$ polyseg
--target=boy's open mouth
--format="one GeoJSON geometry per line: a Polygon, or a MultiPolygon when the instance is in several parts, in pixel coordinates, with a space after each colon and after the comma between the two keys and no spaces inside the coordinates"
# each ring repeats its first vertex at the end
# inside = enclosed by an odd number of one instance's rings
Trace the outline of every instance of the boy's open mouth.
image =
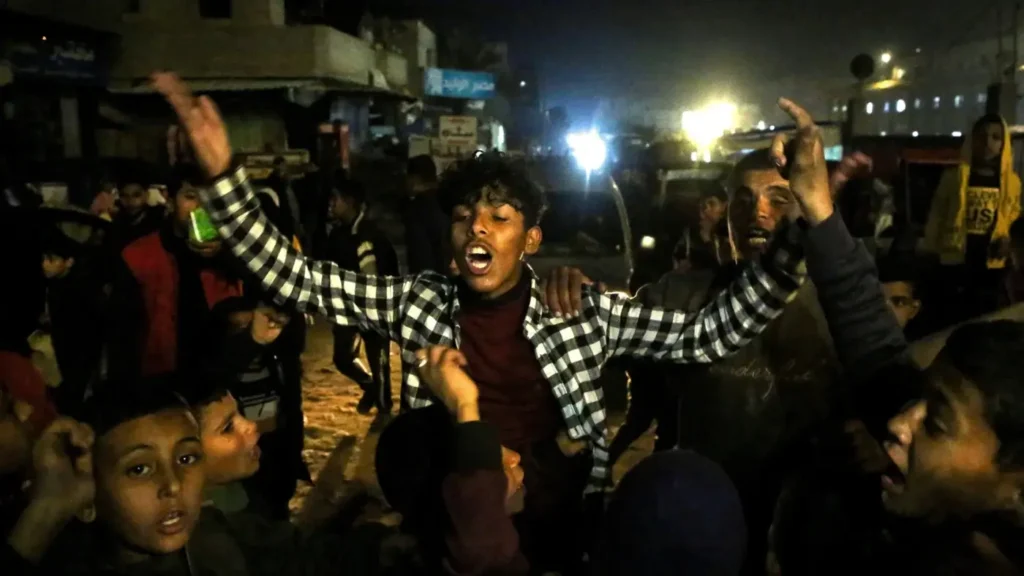
{"type": "Polygon", "coordinates": [[[493,258],[491,251],[482,244],[470,244],[466,249],[466,253],[465,257],[468,269],[473,275],[485,275],[489,270],[491,266],[493,258]]]}
{"type": "Polygon", "coordinates": [[[186,528],[185,513],[180,510],[173,510],[167,514],[161,519],[159,531],[165,535],[171,535],[179,533],[186,528]]]}
{"type": "Polygon", "coordinates": [[[747,234],[747,239],[750,246],[757,247],[761,247],[767,244],[772,234],[765,229],[757,227],[752,227],[747,234]]]}

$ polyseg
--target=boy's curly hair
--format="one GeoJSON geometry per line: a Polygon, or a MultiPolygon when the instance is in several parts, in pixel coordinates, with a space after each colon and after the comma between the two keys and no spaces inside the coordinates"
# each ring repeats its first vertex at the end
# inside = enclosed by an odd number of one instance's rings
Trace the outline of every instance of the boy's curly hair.
{"type": "Polygon", "coordinates": [[[539,225],[547,207],[543,189],[530,178],[522,162],[512,160],[499,152],[477,153],[471,158],[454,163],[443,175],[438,190],[438,199],[443,210],[449,214],[457,205],[472,206],[482,199],[493,205],[508,204],[523,214],[526,229],[539,225]]]}

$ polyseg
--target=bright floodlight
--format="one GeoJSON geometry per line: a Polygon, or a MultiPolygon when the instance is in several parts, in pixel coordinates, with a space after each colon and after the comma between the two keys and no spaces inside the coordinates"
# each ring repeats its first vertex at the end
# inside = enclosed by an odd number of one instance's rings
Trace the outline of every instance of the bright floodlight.
{"type": "Polygon", "coordinates": [[[888,64],[892,61],[892,56],[890,52],[886,52],[881,55],[881,62],[884,64],[888,64]]]}
{"type": "Polygon", "coordinates": [[[520,83],[520,87],[526,87],[527,84],[526,81],[521,81],[520,83]]]}
{"type": "Polygon", "coordinates": [[[736,128],[737,120],[737,106],[726,102],[722,102],[707,106],[699,110],[682,112],[682,128],[688,139],[696,145],[699,150],[708,150],[720,136],[728,130],[736,128]]]}
{"type": "Polygon", "coordinates": [[[588,172],[600,169],[605,163],[607,156],[607,146],[603,139],[595,132],[574,133],[567,136],[567,142],[579,166],[588,172]]]}

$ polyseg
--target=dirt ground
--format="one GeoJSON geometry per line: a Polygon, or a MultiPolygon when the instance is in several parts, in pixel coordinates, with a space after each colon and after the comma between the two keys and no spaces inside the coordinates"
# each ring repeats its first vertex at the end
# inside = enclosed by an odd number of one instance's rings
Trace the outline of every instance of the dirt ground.
{"type": "MultiPolygon", "coordinates": [[[[306,350],[304,354],[303,403],[306,420],[304,458],[322,493],[334,501],[353,491],[364,489],[377,501],[377,512],[383,516],[388,514],[375,481],[374,456],[379,431],[386,423],[386,419],[377,418],[374,414],[364,416],[356,413],[356,405],[361,395],[359,386],[335,370],[331,359],[333,342],[329,325],[319,320],[316,325],[309,328],[306,350]]],[[[615,468],[615,479],[619,478],[653,449],[653,434],[648,433],[625,454],[615,468]]],[[[392,350],[392,375],[394,402],[397,411],[401,367],[396,348],[392,350]]],[[[299,487],[296,495],[291,504],[292,510],[297,513],[310,493],[312,487],[303,483],[299,487]]],[[[611,414],[609,420],[614,431],[621,423],[623,414],[611,414]]]]}

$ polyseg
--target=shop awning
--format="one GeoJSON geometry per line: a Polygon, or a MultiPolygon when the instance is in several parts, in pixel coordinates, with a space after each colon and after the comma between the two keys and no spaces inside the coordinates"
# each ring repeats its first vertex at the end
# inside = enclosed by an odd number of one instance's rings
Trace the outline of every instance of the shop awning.
{"type": "MultiPolygon", "coordinates": [[[[414,100],[415,98],[405,92],[387,88],[378,87],[337,79],[293,78],[215,78],[189,79],[185,78],[193,91],[202,93],[213,92],[269,91],[293,89],[391,98],[405,100],[414,100]]],[[[109,91],[116,94],[154,94],[154,90],[147,81],[135,81],[113,80],[108,87],[109,91]]]]}

